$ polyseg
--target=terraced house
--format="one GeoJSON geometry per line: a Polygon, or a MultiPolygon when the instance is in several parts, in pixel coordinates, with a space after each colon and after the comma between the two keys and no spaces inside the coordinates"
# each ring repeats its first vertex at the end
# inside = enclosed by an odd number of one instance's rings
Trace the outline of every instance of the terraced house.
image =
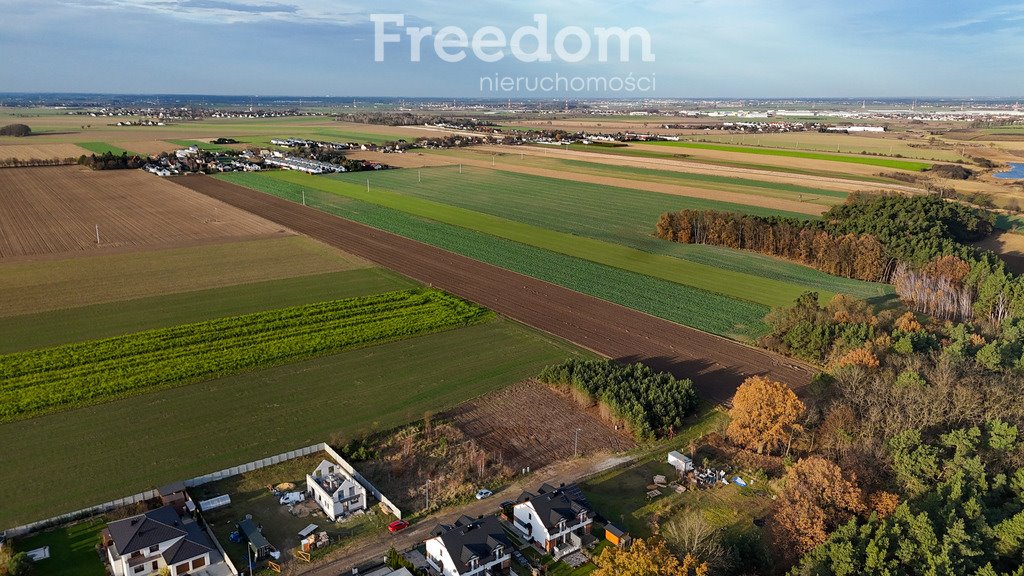
{"type": "Polygon", "coordinates": [[[108,524],[104,539],[108,544],[106,551],[113,576],[145,576],[157,573],[167,567],[171,576],[182,576],[209,566],[211,561],[212,544],[197,523],[189,518],[181,518],[172,506],[168,505],[145,513],[108,524]]]}
{"type": "Polygon", "coordinates": [[[505,533],[498,519],[492,515],[475,519],[464,516],[456,521],[454,525],[440,525],[432,533],[434,537],[426,541],[426,558],[431,567],[443,576],[466,576],[508,574],[511,564],[511,557],[514,546],[505,533]]]}
{"type": "Polygon", "coordinates": [[[594,512],[577,487],[573,486],[555,488],[544,483],[535,495],[527,492],[522,493],[513,509],[514,525],[525,538],[542,552],[551,554],[556,560],[566,555],[581,549],[590,535],[594,516],[594,512]]]}

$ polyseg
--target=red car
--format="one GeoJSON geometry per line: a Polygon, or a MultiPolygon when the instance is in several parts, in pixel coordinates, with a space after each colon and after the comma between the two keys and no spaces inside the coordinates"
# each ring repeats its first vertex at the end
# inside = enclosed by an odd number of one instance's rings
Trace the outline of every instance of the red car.
{"type": "Polygon", "coordinates": [[[389,532],[395,533],[404,529],[408,527],[409,523],[403,520],[398,520],[389,524],[388,527],[389,532]]]}

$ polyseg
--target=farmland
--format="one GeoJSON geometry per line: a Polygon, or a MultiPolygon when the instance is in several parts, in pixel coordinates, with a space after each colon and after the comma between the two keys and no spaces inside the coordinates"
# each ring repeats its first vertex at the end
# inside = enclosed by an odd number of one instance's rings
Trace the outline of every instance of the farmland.
{"type": "Polygon", "coordinates": [[[655,145],[724,152],[774,156],[812,160],[817,160],[858,164],[910,171],[920,171],[931,167],[930,163],[903,160],[863,155],[852,156],[771,148],[765,148],[690,142],[667,142],[663,141],[650,143],[655,145]]]}
{"type": "MultiPolygon", "coordinates": [[[[283,172],[259,177],[290,183],[380,205],[421,217],[446,223],[597,263],[689,286],[697,289],[768,306],[783,305],[795,299],[803,290],[798,286],[770,279],[756,277],[742,272],[728,271],[701,264],[681,260],[599,240],[571,234],[394,192],[377,189],[370,192],[350,180],[318,178],[296,173],[283,172]]],[[[455,183],[449,178],[449,185],[455,183]]]]}
{"type": "Polygon", "coordinates": [[[79,508],[322,441],[338,441],[417,420],[426,411],[441,412],[461,402],[529,378],[546,365],[580,353],[578,349],[512,322],[500,320],[278,366],[273,368],[117,400],[107,403],[0,425],[6,463],[0,473],[0,526],[7,527],[79,508]],[[52,489],[58,480],[62,490],[52,489]]]}
{"type": "Polygon", "coordinates": [[[177,146],[187,148],[191,146],[196,146],[200,149],[212,152],[223,152],[233,149],[228,146],[216,144],[209,142],[197,140],[168,140],[168,142],[177,146]]]}
{"type": "Polygon", "coordinates": [[[490,453],[500,454],[503,462],[517,471],[527,467],[536,469],[555,461],[574,457],[574,438],[570,433],[580,427],[579,442],[575,447],[581,455],[608,450],[617,452],[627,450],[635,446],[632,437],[603,420],[597,408],[581,406],[569,396],[558,392],[548,386],[534,382],[526,382],[488,395],[461,405],[441,416],[448,419],[490,453]],[[531,406],[530,410],[521,410],[521,406],[531,406]]]}
{"type": "Polygon", "coordinates": [[[316,274],[177,293],[158,295],[79,307],[52,310],[17,316],[0,317],[0,354],[55,346],[78,341],[101,339],[142,331],[273,309],[412,288],[414,283],[382,268],[361,268],[347,271],[316,274]]]}
{"type": "Polygon", "coordinates": [[[437,291],[419,289],[237,316],[116,337],[0,356],[0,421],[8,421],[170,387],[359,346],[365,346],[480,322],[489,317],[484,310],[437,291]]]}
{"type": "MultiPolygon", "coordinates": [[[[713,209],[768,216],[775,215],[800,216],[754,207],[563,181],[487,169],[474,169],[439,168],[419,171],[397,170],[370,175],[371,186],[449,205],[583,238],[587,238],[673,258],[665,266],[676,266],[685,271],[688,262],[707,267],[696,273],[726,279],[729,272],[747,274],[799,286],[799,290],[815,290],[823,292],[842,292],[863,297],[881,296],[889,290],[880,285],[841,279],[777,259],[695,245],[679,250],[652,237],[653,226],[663,211],[685,207],[702,210],[713,209]]],[[[699,285],[677,275],[660,274],[607,261],[602,263],[758,303],[772,305],[739,292],[726,292],[709,284],[699,285]]],[[[353,174],[332,177],[354,183],[361,179],[353,174]]]]}
{"type": "Polygon", "coordinates": [[[0,147],[0,161],[5,161],[10,159],[25,160],[37,159],[68,158],[76,159],[80,156],[90,152],[73,144],[65,143],[20,144],[5,144],[0,147]]]}
{"type": "Polygon", "coordinates": [[[0,259],[18,256],[94,251],[116,248],[169,245],[180,243],[284,235],[285,231],[257,217],[226,207],[169,182],[151,176],[141,171],[92,171],[77,167],[49,167],[45,168],[13,168],[0,171],[0,192],[5,200],[0,206],[0,259]],[[100,237],[97,243],[96,226],[100,237]]]}
{"type": "Polygon", "coordinates": [[[300,236],[289,235],[273,238],[243,240],[144,250],[115,250],[105,254],[77,253],[44,257],[20,258],[0,262],[0,317],[18,316],[40,312],[137,299],[154,296],[359,269],[369,267],[366,261],[300,236]],[[122,277],[124,281],[111,281],[122,277]]]}
{"type": "Polygon", "coordinates": [[[235,174],[223,178],[295,202],[299,201],[304,190],[307,203],[330,213],[495,265],[699,329],[739,339],[753,339],[765,330],[761,320],[768,311],[768,307],[724,297],[671,282],[561,254],[479,232],[340,196],[261,176],[235,174]]]}
{"type": "MultiPolygon", "coordinates": [[[[250,190],[213,177],[187,178],[187,184],[195,190],[242,209],[255,213],[333,246],[344,246],[350,253],[368,258],[421,282],[446,291],[611,358],[645,363],[653,368],[693,379],[702,398],[714,404],[726,400],[749,373],[767,374],[798,389],[808,385],[812,371],[809,366],[587,295],[585,283],[579,292],[357,222],[333,216],[326,210],[302,205],[283,198],[250,190]]],[[[716,303],[713,294],[702,293],[691,309],[699,319],[716,303]]],[[[723,309],[724,321],[735,323],[735,309],[723,309]]],[[[579,275],[564,269],[561,273],[580,280],[579,275]]],[[[670,302],[677,314],[684,304],[670,302]]],[[[650,297],[646,292],[641,293],[641,304],[650,297]]],[[[508,247],[513,250],[517,244],[510,242],[508,247]]]]}
{"type": "Polygon", "coordinates": [[[124,154],[133,155],[137,153],[103,142],[78,142],[76,145],[94,154],[100,155],[108,153],[116,156],[120,156],[124,154]]]}

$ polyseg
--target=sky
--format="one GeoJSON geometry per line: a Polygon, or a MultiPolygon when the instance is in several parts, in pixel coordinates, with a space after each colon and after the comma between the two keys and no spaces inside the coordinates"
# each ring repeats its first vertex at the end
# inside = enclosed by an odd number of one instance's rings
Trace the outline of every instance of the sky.
{"type": "Polygon", "coordinates": [[[608,97],[612,98],[953,97],[1024,97],[1024,1],[870,0],[673,0],[584,2],[580,0],[497,2],[489,1],[375,0],[0,0],[0,92],[18,92],[431,97],[608,97]],[[627,62],[620,61],[619,43],[609,40],[609,58],[600,59],[598,29],[641,29],[650,38],[647,62],[639,33],[630,37],[627,62]],[[536,26],[535,15],[546,16],[548,61],[523,61],[511,48],[535,56],[545,54],[534,35],[524,33],[517,44],[511,41],[518,28],[536,26]],[[380,32],[399,35],[396,43],[377,37],[373,14],[402,15],[403,27],[387,16],[380,32]],[[452,43],[438,52],[435,42],[447,26],[465,30],[469,46],[460,49],[456,30],[443,39],[452,43]],[[414,61],[409,26],[432,31],[421,40],[419,61],[414,61]],[[475,33],[489,31],[479,40],[497,42],[505,35],[504,49],[472,42],[475,33]],[[374,56],[380,43],[383,62],[374,56]]]}

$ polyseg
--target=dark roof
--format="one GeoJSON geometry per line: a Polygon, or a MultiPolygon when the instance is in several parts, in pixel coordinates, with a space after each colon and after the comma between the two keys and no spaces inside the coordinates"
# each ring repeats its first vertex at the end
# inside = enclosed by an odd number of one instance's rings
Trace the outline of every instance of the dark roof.
{"type": "Polygon", "coordinates": [[[169,565],[173,565],[204,555],[212,550],[208,547],[187,539],[181,539],[161,554],[165,562],[169,565]]]}
{"type": "Polygon", "coordinates": [[[177,512],[170,506],[165,506],[139,515],[108,524],[108,529],[112,540],[119,555],[124,555],[188,535],[179,521],[177,512]]]}
{"type": "Polygon", "coordinates": [[[620,538],[625,535],[625,531],[619,528],[611,523],[605,525],[605,530],[615,536],[620,538]]]}
{"type": "Polygon", "coordinates": [[[255,523],[250,519],[244,519],[238,526],[239,529],[248,542],[257,549],[261,549],[270,547],[269,543],[259,530],[255,523]]]}
{"type": "Polygon", "coordinates": [[[186,488],[184,482],[178,481],[165,486],[158,489],[159,496],[165,497],[181,492],[185,492],[186,488]]]}
{"type": "Polygon", "coordinates": [[[506,535],[498,519],[494,516],[489,516],[478,519],[474,519],[463,516],[453,525],[440,525],[434,532],[434,536],[439,536],[449,555],[453,560],[459,573],[468,572],[471,559],[477,558],[481,566],[496,559],[494,552],[495,548],[502,545],[504,554],[512,553],[513,545],[506,535]]]}
{"type": "Polygon", "coordinates": [[[548,531],[555,529],[561,520],[565,520],[570,524],[575,524],[578,517],[581,513],[585,514],[589,517],[593,517],[594,513],[587,502],[581,496],[576,486],[554,488],[546,484],[541,487],[536,495],[525,492],[519,498],[519,503],[530,502],[540,520],[548,531]]]}

